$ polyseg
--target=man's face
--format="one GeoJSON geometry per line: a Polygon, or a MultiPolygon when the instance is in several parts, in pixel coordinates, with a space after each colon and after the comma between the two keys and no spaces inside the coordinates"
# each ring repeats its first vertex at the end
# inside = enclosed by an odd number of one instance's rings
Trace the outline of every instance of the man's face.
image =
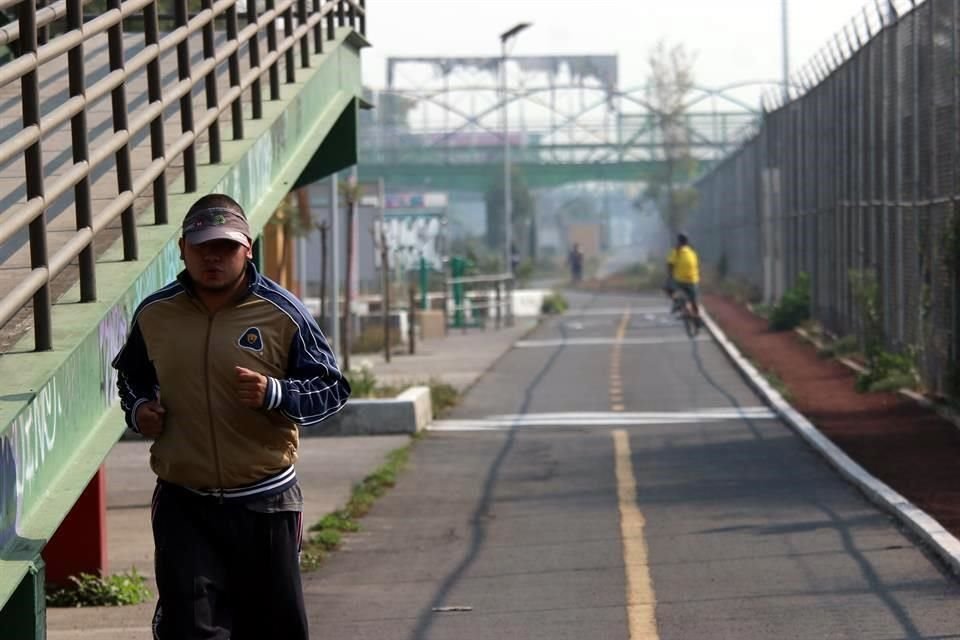
{"type": "Polygon", "coordinates": [[[180,247],[187,270],[195,286],[211,291],[223,291],[233,286],[245,271],[246,261],[252,257],[252,250],[239,243],[225,239],[218,239],[195,245],[192,245],[181,238],[180,247]]]}

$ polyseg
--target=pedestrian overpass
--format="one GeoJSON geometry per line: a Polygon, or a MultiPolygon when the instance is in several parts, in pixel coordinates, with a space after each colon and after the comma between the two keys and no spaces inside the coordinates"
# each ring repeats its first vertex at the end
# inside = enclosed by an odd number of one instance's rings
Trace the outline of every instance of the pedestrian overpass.
{"type": "MultiPolygon", "coordinates": [[[[357,114],[361,104],[360,49],[366,46],[366,0],[247,0],[245,7],[232,0],[61,0],[54,2],[0,0],[0,10],[8,19],[0,29],[0,243],[0,626],[3,637],[44,638],[44,565],[40,554],[81,495],[97,500],[97,484],[83,491],[124,429],[110,362],[125,338],[133,311],[144,297],[172,279],[181,268],[177,243],[183,212],[202,194],[225,191],[242,204],[258,234],[291,189],[357,163],[357,114]]],[[[66,556],[88,554],[80,546],[105,542],[77,538],[66,556]]],[[[77,525],[97,528],[96,516],[86,512],[77,525]]]]}

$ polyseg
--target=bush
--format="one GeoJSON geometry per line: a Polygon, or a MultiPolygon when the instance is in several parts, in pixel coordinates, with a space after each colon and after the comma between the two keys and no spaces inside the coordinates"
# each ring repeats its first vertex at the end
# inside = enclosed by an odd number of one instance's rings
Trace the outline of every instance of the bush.
{"type": "Polygon", "coordinates": [[[913,388],[918,384],[919,378],[915,367],[913,353],[897,354],[879,350],[868,362],[868,370],[858,376],[856,382],[856,390],[861,393],[893,390],[901,388],[913,388]]]}
{"type": "Polygon", "coordinates": [[[809,278],[806,273],[800,273],[794,286],[787,291],[771,311],[769,319],[769,328],[774,331],[786,331],[794,328],[810,318],[810,287],[809,278]]]}
{"type": "Polygon", "coordinates": [[[562,294],[554,292],[545,296],[541,305],[541,314],[548,315],[563,313],[568,307],[568,302],[562,294]]]}
{"type": "Polygon", "coordinates": [[[106,577],[85,573],[68,578],[73,585],[60,588],[52,585],[46,596],[48,607],[118,606],[139,604],[151,598],[152,594],[145,584],[145,579],[133,569],[129,574],[119,574],[106,577]]]}

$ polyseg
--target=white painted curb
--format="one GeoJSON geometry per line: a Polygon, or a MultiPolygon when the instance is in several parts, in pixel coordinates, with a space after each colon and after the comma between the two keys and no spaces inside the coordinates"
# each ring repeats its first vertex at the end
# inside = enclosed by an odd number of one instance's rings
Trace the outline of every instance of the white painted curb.
{"type": "Polygon", "coordinates": [[[896,517],[931,548],[955,575],[960,575],[960,541],[944,528],[934,519],[884,483],[867,472],[815,428],[816,427],[785,400],[738,350],[706,313],[703,313],[703,320],[713,337],[749,383],[774,410],[778,415],[847,479],[859,488],[870,500],[896,517]]]}

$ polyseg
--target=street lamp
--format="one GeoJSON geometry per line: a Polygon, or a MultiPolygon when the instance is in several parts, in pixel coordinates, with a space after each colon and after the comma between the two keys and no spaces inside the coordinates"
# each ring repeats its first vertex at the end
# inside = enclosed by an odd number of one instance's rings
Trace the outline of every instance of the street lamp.
{"type": "Polygon", "coordinates": [[[509,102],[507,90],[507,44],[509,40],[533,24],[522,21],[500,35],[501,49],[501,73],[503,108],[504,175],[504,205],[505,245],[504,250],[506,272],[512,273],[512,203],[509,136],[508,120],[509,102]]]}

